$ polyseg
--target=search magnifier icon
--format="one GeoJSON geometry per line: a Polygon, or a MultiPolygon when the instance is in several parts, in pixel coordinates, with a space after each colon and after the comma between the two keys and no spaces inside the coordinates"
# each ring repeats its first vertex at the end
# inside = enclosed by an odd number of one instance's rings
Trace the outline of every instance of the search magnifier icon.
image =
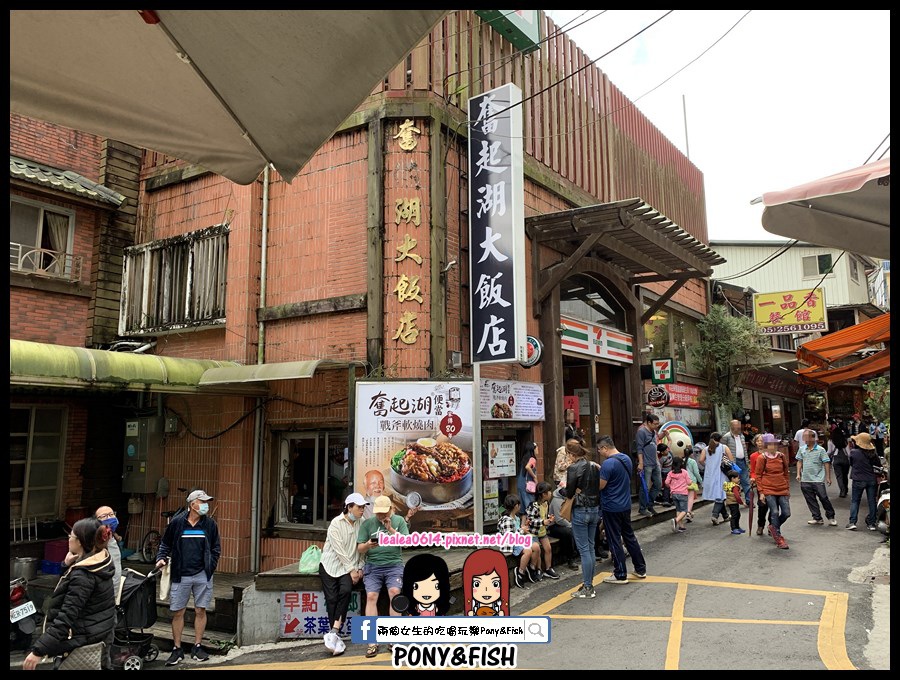
{"type": "Polygon", "coordinates": [[[545,638],[542,627],[539,623],[534,622],[529,624],[527,629],[529,634],[534,635],[538,637],[545,638]]]}

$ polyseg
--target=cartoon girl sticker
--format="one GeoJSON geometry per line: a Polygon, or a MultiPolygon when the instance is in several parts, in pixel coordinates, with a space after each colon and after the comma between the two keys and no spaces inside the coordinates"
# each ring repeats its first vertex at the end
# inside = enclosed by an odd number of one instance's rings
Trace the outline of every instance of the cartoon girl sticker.
{"type": "Polygon", "coordinates": [[[473,551],[466,559],[463,569],[464,611],[467,616],[509,616],[509,571],[505,557],[501,552],[488,548],[473,551]]]}
{"type": "Polygon", "coordinates": [[[449,570],[445,561],[440,557],[430,554],[419,554],[409,558],[404,567],[401,594],[394,599],[406,598],[393,605],[395,610],[413,616],[446,616],[451,603],[449,570]]]}

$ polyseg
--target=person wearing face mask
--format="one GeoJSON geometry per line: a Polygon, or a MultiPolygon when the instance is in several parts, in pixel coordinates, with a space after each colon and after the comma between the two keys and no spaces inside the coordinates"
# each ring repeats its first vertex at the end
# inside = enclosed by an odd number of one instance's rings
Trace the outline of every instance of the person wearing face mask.
{"type": "Polygon", "coordinates": [[[215,499],[202,490],[194,490],[187,497],[188,514],[172,517],[160,542],[155,565],[160,569],[170,562],[171,583],[170,596],[170,606],[174,647],[165,665],[174,666],[185,658],[181,640],[184,626],[184,614],[189,598],[193,593],[195,610],[195,642],[190,656],[197,661],[206,661],[210,656],[201,646],[207,620],[206,610],[211,601],[213,593],[213,577],[221,552],[219,533],[215,520],[209,516],[209,502],[215,499]]]}
{"type": "Polygon", "coordinates": [[[115,571],[113,579],[114,592],[118,592],[119,585],[121,580],[122,571],[121,560],[121,551],[118,543],[119,537],[116,533],[119,523],[115,512],[110,506],[101,506],[95,511],[94,516],[102,525],[109,527],[111,534],[108,542],[106,548],[112,560],[115,571]]]}

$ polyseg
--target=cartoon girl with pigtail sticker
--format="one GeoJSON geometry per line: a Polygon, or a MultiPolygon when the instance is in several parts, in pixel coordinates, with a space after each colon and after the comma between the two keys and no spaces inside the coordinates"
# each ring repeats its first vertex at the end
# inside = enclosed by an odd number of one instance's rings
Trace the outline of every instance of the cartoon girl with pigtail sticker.
{"type": "Polygon", "coordinates": [[[505,557],[501,552],[488,548],[475,551],[468,556],[463,566],[464,613],[469,616],[509,616],[509,570],[505,557]]]}
{"type": "Polygon", "coordinates": [[[395,611],[412,616],[445,616],[453,601],[450,594],[450,579],[448,566],[442,558],[431,554],[420,554],[412,556],[406,563],[403,572],[403,585],[400,594],[393,599],[392,606],[395,611]]]}

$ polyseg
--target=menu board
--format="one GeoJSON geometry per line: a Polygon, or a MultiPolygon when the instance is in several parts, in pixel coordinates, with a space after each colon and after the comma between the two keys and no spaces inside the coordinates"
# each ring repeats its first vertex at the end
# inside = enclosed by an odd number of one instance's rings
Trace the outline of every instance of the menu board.
{"type": "Polygon", "coordinates": [[[480,384],[480,416],[482,420],[545,421],[544,389],[542,384],[490,379],[481,379],[480,384]]]}
{"type": "Polygon", "coordinates": [[[499,518],[499,489],[497,480],[485,480],[483,483],[483,518],[485,523],[490,522],[496,522],[499,518]]]}

